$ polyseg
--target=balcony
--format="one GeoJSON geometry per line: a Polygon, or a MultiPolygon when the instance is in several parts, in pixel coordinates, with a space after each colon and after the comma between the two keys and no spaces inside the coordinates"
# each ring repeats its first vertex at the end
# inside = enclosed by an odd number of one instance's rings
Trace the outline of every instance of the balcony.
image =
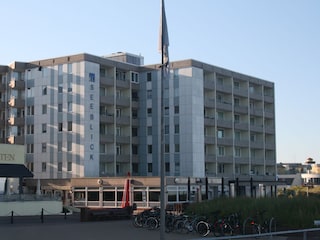
{"type": "Polygon", "coordinates": [[[204,125],[207,126],[214,126],[215,125],[215,121],[214,117],[212,117],[206,116],[204,119],[204,125]]]}
{"type": "Polygon", "coordinates": [[[248,112],[248,107],[246,106],[235,105],[234,108],[234,112],[236,113],[247,114],[248,112]]]}
{"type": "Polygon", "coordinates": [[[13,96],[9,99],[8,104],[9,106],[19,108],[24,108],[25,106],[25,101],[14,97],[13,96]]]}
{"type": "Polygon", "coordinates": [[[114,105],[114,96],[100,96],[100,100],[101,104],[105,104],[114,105]]]}
{"type": "Polygon", "coordinates": [[[124,80],[116,80],[116,87],[119,88],[125,88],[129,89],[130,87],[130,81],[128,80],[122,81],[124,80]]]}
{"type": "Polygon", "coordinates": [[[232,111],[232,104],[227,102],[217,102],[216,108],[220,110],[231,111],[232,111]]]}
{"type": "Polygon", "coordinates": [[[116,123],[120,125],[129,125],[130,123],[130,117],[128,116],[121,116],[116,118],[116,123]]]}
{"type": "Polygon", "coordinates": [[[23,145],[24,143],[24,136],[16,136],[12,135],[7,138],[8,143],[12,144],[23,145]]]}
{"type": "Polygon", "coordinates": [[[114,135],[110,134],[106,135],[102,134],[100,134],[100,142],[103,143],[113,143],[114,141],[114,135]]]}
{"type": "Polygon", "coordinates": [[[114,79],[109,77],[100,77],[100,84],[102,85],[109,86],[113,86],[114,84],[114,79]]]}
{"type": "Polygon", "coordinates": [[[8,123],[12,126],[23,126],[25,124],[25,120],[24,118],[20,118],[13,116],[8,119],[8,123]]]}
{"type": "Polygon", "coordinates": [[[219,127],[232,128],[232,124],[233,126],[232,121],[233,120],[217,120],[217,126],[219,127]]]}
{"type": "Polygon", "coordinates": [[[13,78],[14,79],[11,79],[9,83],[9,87],[13,89],[24,90],[25,88],[25,82],[20,80],[18,82],[17,80],[13,78]]]}
{"type": "Polygon", "coordinates": [[[231,138],[219,138],[218,137],[217,142],[218,145],[231,146],[233,145],[233,139],[231,138]]]}
{"type": "Polygon", "coordinates": [[[215,144],[215,136],[205,136],[205,144],[215,144]]]}
{"type": "Polygon", "coordinates": [[[111,115],[100,115],[100,122],[105,123],[114,123],[114,116],[110,114],[111,115]]]}
{"type": "Polygon", "coordinates": [[[128,136],[116,136],[116,142],[122,144],[129,144],[130,142],[130,137],[128,136]]]}
{"type": "Polygon", "coordinates": [[[116,99],[116,104],[117,106],[128,107],[130,106],[130,98],[128,97],[120,97],[116,99]]]}

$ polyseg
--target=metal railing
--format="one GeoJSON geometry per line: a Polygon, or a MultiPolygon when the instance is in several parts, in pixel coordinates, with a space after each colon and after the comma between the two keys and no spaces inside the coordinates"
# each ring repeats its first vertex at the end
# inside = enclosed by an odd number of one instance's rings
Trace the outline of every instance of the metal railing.
{"type": "Polygon", "coordinates": [[[308,240],[308,233],[311,232],[315,232],[319,231],[320,233],[320,228],[310,228],[308,229],[292,230],[275,232],[258,234],[242,235],[233,236],[215,237],[210,237],[191,239],[194,240],[220,240],[239,239],[244,239],[249,240],[258,239],[262,239],[266,240],[267,239],[278,240],[287,239],[279,236],[285,236],[291,234],[301,233],[301,240],[308,240]]]}

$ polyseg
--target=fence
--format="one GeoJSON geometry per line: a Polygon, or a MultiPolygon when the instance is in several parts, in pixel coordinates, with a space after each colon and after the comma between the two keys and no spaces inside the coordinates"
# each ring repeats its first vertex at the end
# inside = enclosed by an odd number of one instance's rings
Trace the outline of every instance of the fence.
{"type": "Polygon", "coordinates": [[[243,239],[250,240],[257,239],[270,240],[268,239],[277,240],[283,239],[283,240],[287,239],[286,236],[292,234],[300,234],[302,235],[298,236],[301,240],[308,240],[319,239],[319,234],[317,238],[308,238],[308,233],[319,232],[320,234],[320,228],[309,228],[311,229],[292,230],[275,232],[259,234],[241,235],[233,236],[215,237],[211,237],[192,239],[195,240],[224,240],[239,239],[243,239]],[[283,237],[280,236],[285,236],[283,237]]]}

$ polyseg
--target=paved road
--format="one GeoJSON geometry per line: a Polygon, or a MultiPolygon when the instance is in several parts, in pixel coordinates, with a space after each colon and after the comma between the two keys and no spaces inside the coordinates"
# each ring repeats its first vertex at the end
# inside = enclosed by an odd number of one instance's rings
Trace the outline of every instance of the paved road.
{"type": "MultiPolygon", "coordinates": [[[[42,223],[40,216],[30,217],[14,217],[12,224],[10,216],[6,217],[0,217],[0,240],[114,240],[160,240],[160,234],[159,230],[150,230],[139,228],[135,228],[132,224],[131,220],[113,220],[94,222],[81,222],[79,214],[74,214],[65,218],[62,216],[44,216],[42,223]]],[[[191,233],[190,234],[166,233],[164,240],[191,240],[200,239],[199,235],[191,233]]],[[[284,237],[273,237],[273,239],[290,240],[299,240],[303,239],[302,233],[284,237]]],[[[320,239],[320,232],[308,233],[308,240],[316,240],[320,239]]],[[[213,239],[213,235],[211,235],[204,239],[213,239]]]]}
{"type": "MultiPolygon", "coordinates": [[[[115,220],[95,222],[80,222],[79,216],[73,217],[68,216],[65,220],[63,216],[44,216],[43,223],[41,221],[40,216],[35,217],[14,217],[12,225],[10,217],[0,218],[0,239],[3,240],[103,240],[150,240],[160,240],[160,234],[159,230],[151,230],[136,228],[133,226],[131,220],[115,220]]],[[[165,233],[165,240],[181,240],[198,238],[198,235],[194,234],[165,233]]]]}

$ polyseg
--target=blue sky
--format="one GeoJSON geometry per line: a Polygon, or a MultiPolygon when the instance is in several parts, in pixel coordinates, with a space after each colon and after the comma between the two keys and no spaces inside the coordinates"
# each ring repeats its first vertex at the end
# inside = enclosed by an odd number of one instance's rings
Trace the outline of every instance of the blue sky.
{"type": "MultiPolygon", "coordinates": [[[[318,121],[320,114],[318,99],[320,87],[320,1],[316,0],[165,0],[170,44],[169,51],[171,61],[193,58],[197,60],[274,82],[276,91],[277,162],[304,162],[309,156],[320,164],[320,125],[318,121]]],[[[145,58],[145,64],[159,63],[162,59],[157,51],[160,13],[160,0],[60,0],[50,1],[30,0],[2,1],[0,18],[1,26],[0,65],[7,65],[13,61],[30,61],[81,53],[85,52],[100,56],[120,51],[142,54],[145,58]]]]}

